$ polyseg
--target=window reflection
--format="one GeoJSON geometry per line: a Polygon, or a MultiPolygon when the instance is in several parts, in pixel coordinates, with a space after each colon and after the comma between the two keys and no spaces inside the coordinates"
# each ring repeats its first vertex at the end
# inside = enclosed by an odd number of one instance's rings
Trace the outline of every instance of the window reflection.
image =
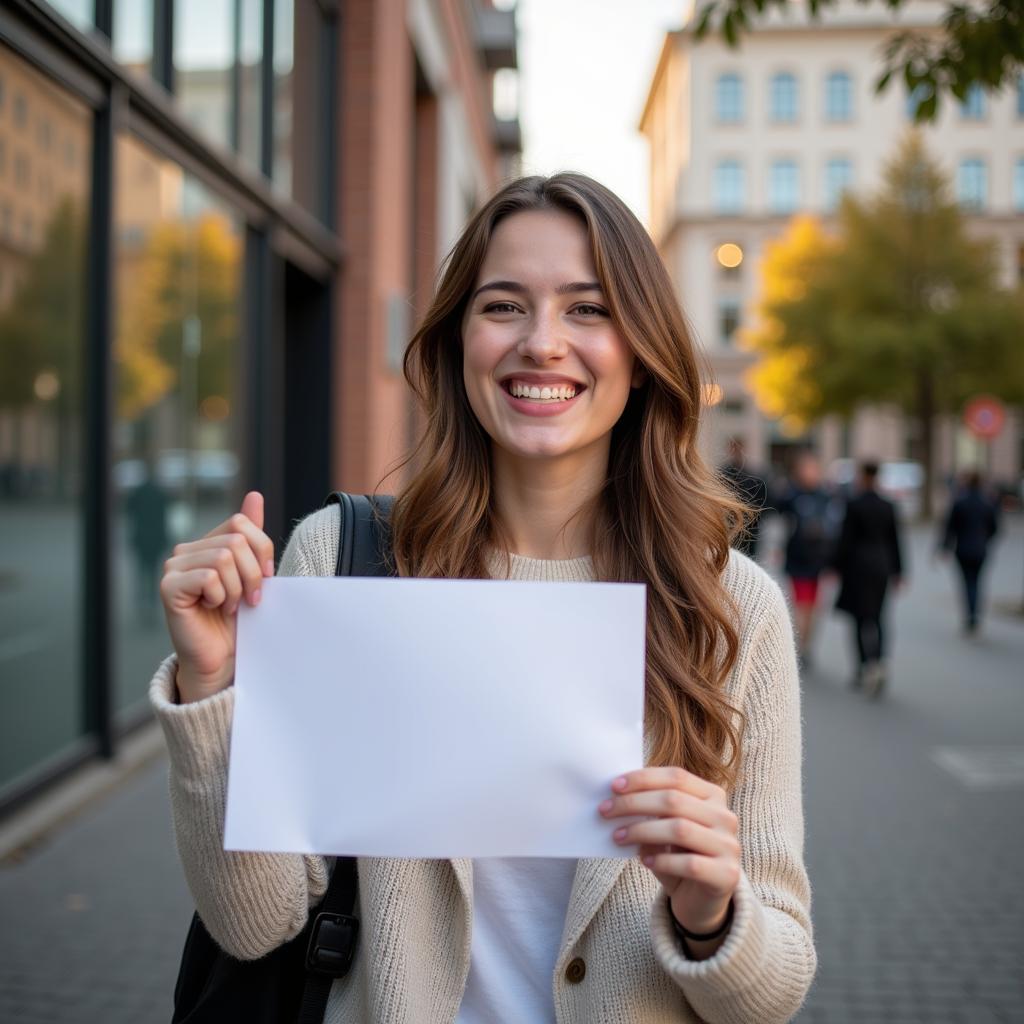
{"type": "Polygon", "coordinates": [[[261,0],[175,0],[174,90],[187,118],[208,138],[228,148],[239,150],[255,167],[260,164],[261,125],[263,8],[261,0]]]}
{"type": "Polygon", "coordinates": [[[153,51],[154,13],[153,0],[121,0],[114,4],[114,17],[112,39],[112,49],[117,60],[136,73],[147,75],[151,72],[153,51]]]}
{"type": "Polygon", "coordinates": [[[49,0],[49,4],[77,27],[84,30],[91,28],[94,24],[95,0],[49,0]]]}
{"type": "Polygon", "coordinates": [[[225,146],[232,146],[232,79],[234,28],[234,0],[175,0],[174,40],[175,90],[186,117],[207,137],[225,146]]]}
{"type": "Polygon", "coordinates": [[[0,173],[0,789],[26,771],[66,749],[83,731],[80,633],[82,541],[81,521],[85,241],[87,228],[91,118],[89,111],[0,45],[0,148],[8,173],[0,173]]]}
{"type": "Polygon", "coordinates": [[[141,701],[155,664],[167,651],[167,637],[158,601],[158,581],[163,561],[173,544],[201,536],[233,511],[239,465],[235,432],[241,275],[241,234],[238,221],[193,178],[134,139],[126,137],[118,141],[117,259],[116,406],[114,485],[117,503],[114,550],[116,587],[117,703],[123,709],[141,701]]]}
{"type": "Polygon", "coordinates": [[[274,48],[274,115],[273,178],[276,185],[287,194],[292,193],[292,169],[294,86],[294,17],[293,0],[279,0],[275,5],[274,48]]]}

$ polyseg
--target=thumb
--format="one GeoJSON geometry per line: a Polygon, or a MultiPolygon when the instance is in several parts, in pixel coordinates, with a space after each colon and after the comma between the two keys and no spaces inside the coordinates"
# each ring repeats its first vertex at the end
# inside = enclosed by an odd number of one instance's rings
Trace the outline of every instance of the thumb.
{"type": "Polygon", "coordinates": [[[250,491],[245,496],[242,503],[241,510],[242,514],[246,515],[258,528],[262,530],[264,523],[264,499],[262,494],[258,491],[250,491]]]}

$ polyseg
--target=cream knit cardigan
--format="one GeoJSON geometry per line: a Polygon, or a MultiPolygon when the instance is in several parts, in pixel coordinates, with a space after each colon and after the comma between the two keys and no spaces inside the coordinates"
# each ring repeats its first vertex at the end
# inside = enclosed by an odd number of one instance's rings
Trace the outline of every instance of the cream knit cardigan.
{"type": "MultiPolygon", "coordinates": [[[[638,859],[581,859],[578,864],[551,988],[558,1024],[645,1024],[706,1021],[710,1024],[766,1024],[787,1021],[796,1013],[811,983],[816,963],[809,913],[810,890],[802,859],[801,734],[798,679],[790,621],[779,587],[750,560],[734,551],[723,579],[740,610],[740,651],[728,684],[729,697],[747,716],[741,776],[730,802],[739,820],[744,865],[729,936],[713,957],[700,963],[688,960],[674,934],[664,892],[638,859]],[[587,965],[583,981],[567,981],[566,966],[578,957],[587,965]]],[[[297,933],[326,888],[329,868],[322,857],[224,852],[222,842],[233,688],[191,705],[176,705],[174,657],[160,665],[149,692],[169,747],[171,807],[178,849],[196,906],[211,934],[226,951],[241,959],[257,958],[297,933]]],[[[359,915],[363,923],[353,971],[333,985],[325,1018],[327,1024],[449,1024],[456,1017],[470,965],[473,884],[471,860],[359,859],[359,915]]],[[[299,522],[283,554],[279,575],[333,575],[340,515],[334,505],[299,522]]],[[[589,558],[551,562],[512,556],[509,579],[590,580],[594,575],[589,558]]],[[[339,786],[359,769],[339,759],[339,786]]]]}

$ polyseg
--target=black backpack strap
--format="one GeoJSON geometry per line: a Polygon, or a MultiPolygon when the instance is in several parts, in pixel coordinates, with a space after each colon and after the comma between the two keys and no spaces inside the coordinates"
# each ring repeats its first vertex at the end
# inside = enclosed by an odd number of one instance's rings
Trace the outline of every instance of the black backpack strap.
{"type": "MultiPolygon", "coordinates": [[[[306,955],[306,980],[297,1024],[322,1024],[332,982],[347,973],[354,957],[359,923],[353,914],[358,886],[356,858],[338,857],[326,893],[316,910],[306,955]]],[[[335,576],[395,576],[390,549],[390,514],[394,499],[389,496],[352,495],[345,492],[332,492],[323,505],[339,504],[341,519],[335,576]]]]}
{"type": "Polygon", "coordinates": [[[321,903],[316,909],[306,953],[306,977],[297,1024],[322,1024],[332,984],[336,978],[345,977],[354,959],[358,936],[359,922],[353,913],[357,894],[357,859],[349,857],[338,857],[326,893],[321,903]]]}
{"type": "Polygon", "coordinates": [[[330,494],[323,505],[339,504],[341,513],[340,531],[335,576],[361,576],[374,577],[395,575],[390,546],[390,515],[394,500],[392,496],[376,496],[356,495],[338,491],[330,494]]]}

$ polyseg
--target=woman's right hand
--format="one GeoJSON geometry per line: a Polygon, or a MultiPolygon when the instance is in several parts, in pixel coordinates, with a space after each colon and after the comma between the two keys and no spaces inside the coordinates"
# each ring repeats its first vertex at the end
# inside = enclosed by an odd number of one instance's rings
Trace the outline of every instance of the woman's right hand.
{"type": "Polygon", "coordinates": [[[208,697],[230,686],[234,677],[237,610],[243,599],[253,607],[259,603],[263,578],[274,575],[274,546],[263,530],[264,502],[261,492],[251,491],[245,497],[240,510],[199,540],[177,545],[165,564],[160,589],[171,640],[178,657],[177,689],[180,703],[188,703],[208,697]]]}

